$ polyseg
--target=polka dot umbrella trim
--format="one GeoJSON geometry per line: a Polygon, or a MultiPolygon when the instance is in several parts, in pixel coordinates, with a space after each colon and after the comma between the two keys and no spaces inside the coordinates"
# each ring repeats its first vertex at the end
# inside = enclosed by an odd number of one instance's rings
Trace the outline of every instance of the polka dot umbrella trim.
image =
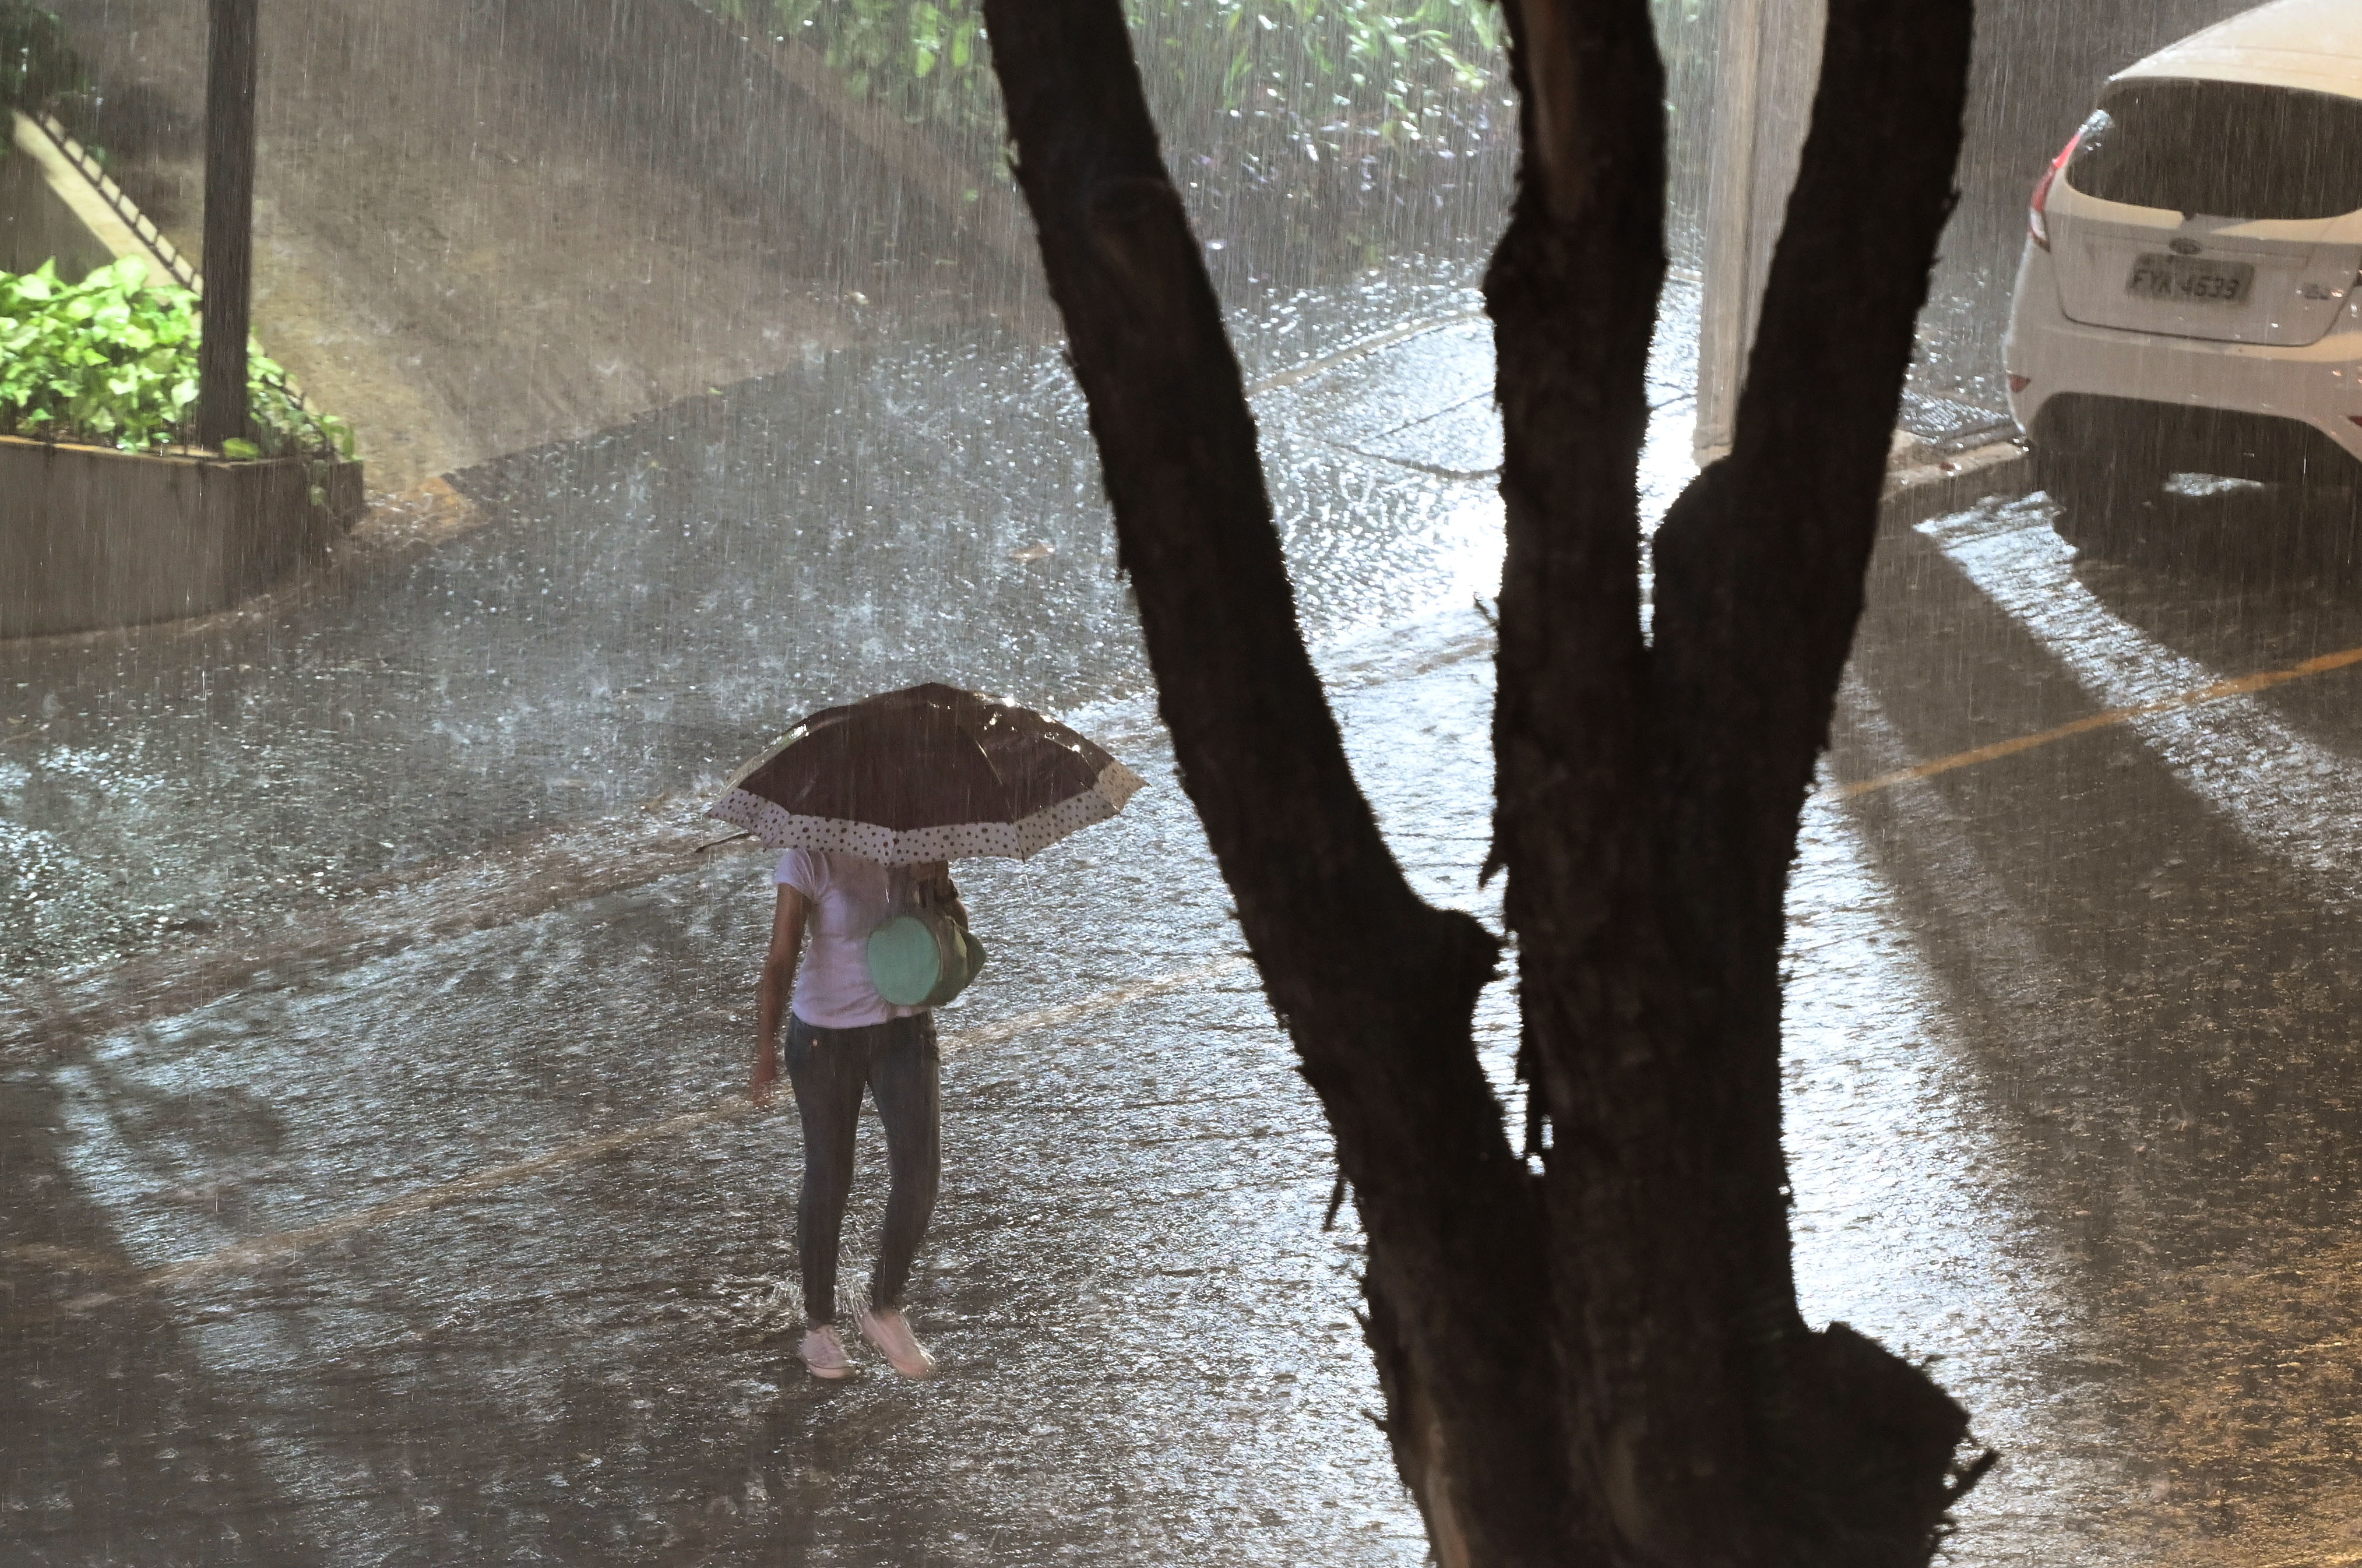
{"type": "Polygon", "coordinates": [[[932,683],[814,713],[740,769],[706,814],[747,830],[770,847],[858,853],[892,866],[984,855],[1023,859],[1075,832],[1115,815],[1143,784],[1137,775],[1078,733],[1010,701],[932,683]]]}

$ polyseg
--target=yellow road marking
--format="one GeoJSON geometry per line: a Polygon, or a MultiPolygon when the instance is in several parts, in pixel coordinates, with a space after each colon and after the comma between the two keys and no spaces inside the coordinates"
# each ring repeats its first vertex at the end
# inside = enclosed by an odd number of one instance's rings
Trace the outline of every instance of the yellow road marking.
{"type": "MultiPolygon", "coordinates": [[[[569,1167],[626,1148],[690,1132],[709,1125],[756,1113],[756,1109],[745,1096],[733,1096],[716,1105],[568,1143],[525,1159],[491,1167],[313,1225],[237,1242],[203,1256],[146,1271],[116,1290],[83,1296],[64,1304],[66,1310],[84,1310],[139,1293],[169,1289],[255,1268],[341,1237],[425,1213],[541,1175],[569,1167]]],[[[976,1030],[945,1036],[945,1053],[999,1043],[1040,1029],[1049,1028],[1244,968],[1251,960],[1235,955],[1166,975],[1109,989],[1079,1000],[1020,1014],[976,1030]]]]}
{"type": "Polygon", "coordinates": [[[1251,960],[1243,955],[1237,955],[1158,977],[1134,982],[1074,1002],[1023,1013],[973,1032],[962,1032],[944,1040],[946,1050],[996,1043],[1033,1031],[1056,1026],[1087,1015],[1209,979],[1247,967],[1251,960]]]}
{"type": "Polygon", "coordinates": [[[2362,646],[2317,657],[2290,667],[2229,679],[2142,704],[2108,710],[2047,730],[1981,746],[1839,787],[1838,795],[1849,798],[2024,752],[2081,734],[2126,723],[2134,719],[2263,690],[2290,681],[2362,663],[2362,646]]]}
{"type": "Polygon", "coordinates": [[[755,1111],[745,1097],[734,1097],[719,1105],[564,1145],[536,1156],[484,1170],[314,1225],[237,1242],[204,1256],[148,1271],[138,1283],[139,1288],[167,1288],[245,1270],[325,1242],[439,1208],[534,1176],[576,1165],[638,1143],[676,1135],[755,1111]]]}

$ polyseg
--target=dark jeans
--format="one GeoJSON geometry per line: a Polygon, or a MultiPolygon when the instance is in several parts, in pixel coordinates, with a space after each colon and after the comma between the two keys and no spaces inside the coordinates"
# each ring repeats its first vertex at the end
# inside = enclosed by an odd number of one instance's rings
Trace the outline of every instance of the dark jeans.
{"type": "Polygon", "coordinates": [[[877,1025],[840,1030],[814,1028],[791,1015],[783,1051],[785,1069],[793,1086],[804,1139],[804,1177],[798,1205],[798,1239],[808,1320],[814,1325],[833,1322],[841,1227],[854,1168],[855,1139],[865,1083],[874,1098],[888,1140],[890,1188],[871,1288],[871,1304],[879,1309],[899,1307],[914,1257],[936,1200],[940,1174],[940,1057],[932,1014],[922,1013],[877,1025]]]}

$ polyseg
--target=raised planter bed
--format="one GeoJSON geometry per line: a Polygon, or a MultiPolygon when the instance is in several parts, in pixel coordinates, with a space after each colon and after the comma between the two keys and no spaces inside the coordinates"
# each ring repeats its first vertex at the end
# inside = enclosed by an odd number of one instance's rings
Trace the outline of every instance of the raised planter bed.
{"type": "Polygon", "coordinates": [[[131,625],[220,611],[274,582],[357,520],[364,506],[359,462],[328,464],[321,505],[309,494],[316,469],[297,458],[240,462],[179,454],[146,454],[0,436],[0,637],[42,635],[131,625]]]}

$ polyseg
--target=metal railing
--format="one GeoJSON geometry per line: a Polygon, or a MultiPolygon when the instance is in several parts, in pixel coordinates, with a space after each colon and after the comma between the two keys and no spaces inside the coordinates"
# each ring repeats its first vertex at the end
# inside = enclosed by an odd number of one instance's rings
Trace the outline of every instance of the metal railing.
{"type": "MultiPolygon", "coordinates": [[[[202,275],[106,172],[98,160],[72,136],[53,115],[45,112],[28,116],[149,253],[153,259],[180,285],[202,299],[204,292],[202,275]]],[[[290,376],[266,374],[259,378],[283,394],[299,409],[310,411],[302,392],[290,376]]]]}
{"type": "Polygon", "coordinates": [[[203,296],[201,275],[105,171],[95,157],[79,143],[54,116],[45,112],[30,116],[65,159],[82,174],[94,191],[149,251],[155,261],[183,288],[203,296]]]}

